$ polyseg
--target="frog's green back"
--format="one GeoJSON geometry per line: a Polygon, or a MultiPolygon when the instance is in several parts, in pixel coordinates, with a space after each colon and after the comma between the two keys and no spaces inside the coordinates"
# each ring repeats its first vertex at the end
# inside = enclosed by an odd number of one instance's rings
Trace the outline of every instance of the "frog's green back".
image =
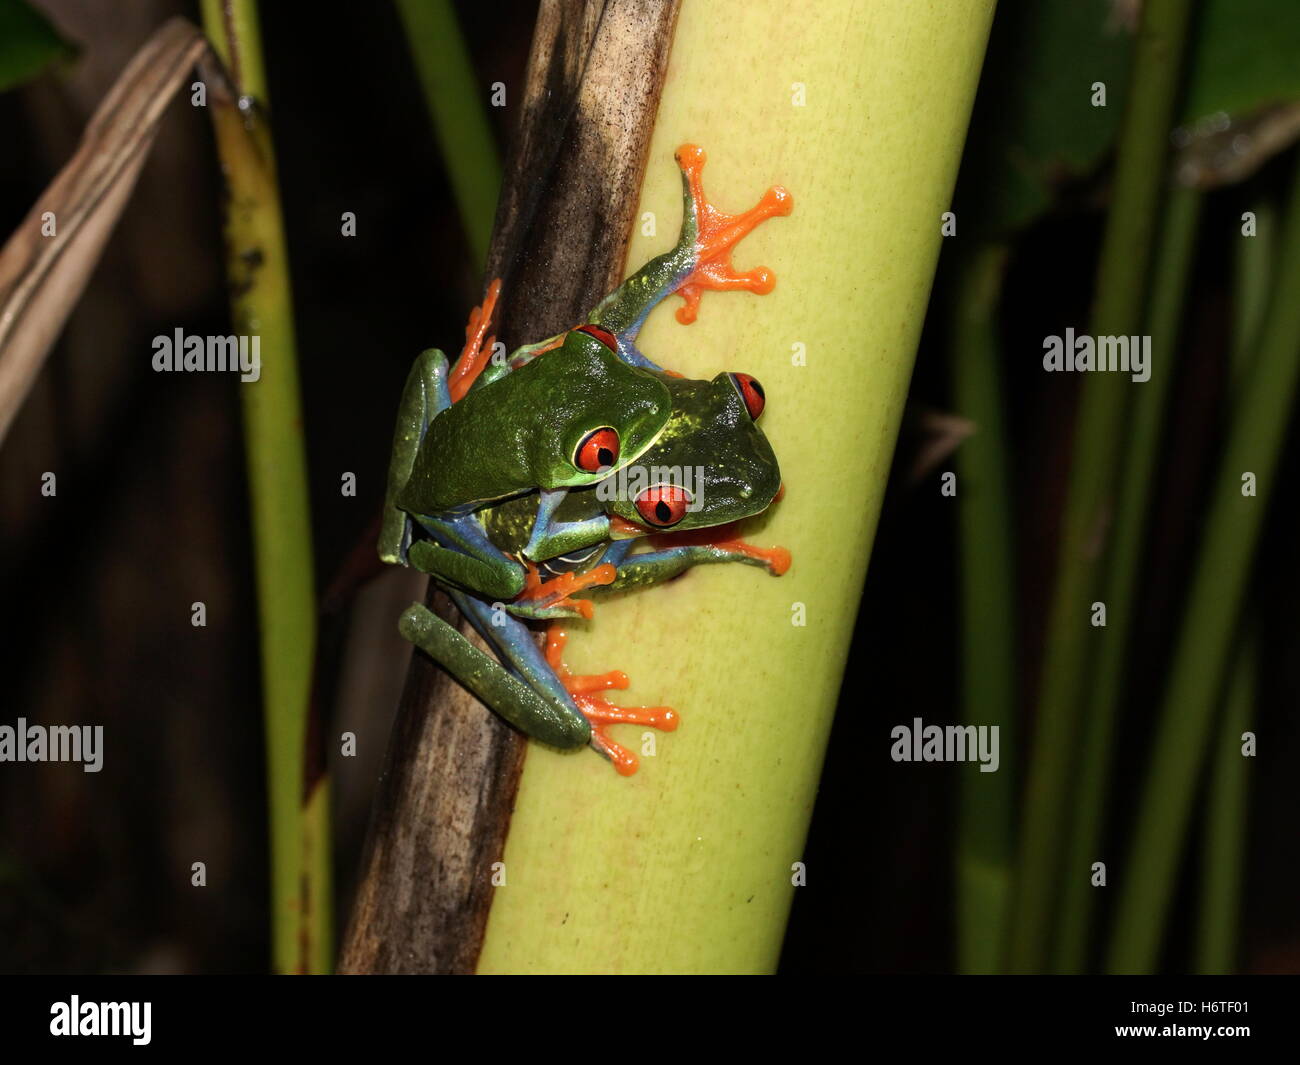
{"type": "Polygon", "coordinates": [[[590,484],[604,476],[578,469],[572,460],[579,444],[589,432],[607,426],[618,430],[620,451],[617,466],[633,460],[652,443],[668,419],[672,405],[667,388],[653,373],[624,364],[615,353],[587,334],[571,333],[564,344],[485,386],[473,390],[432,419],[406,486],[398,495],[398,505],[411,514],[442,514],[530,491],[590,484]]]}

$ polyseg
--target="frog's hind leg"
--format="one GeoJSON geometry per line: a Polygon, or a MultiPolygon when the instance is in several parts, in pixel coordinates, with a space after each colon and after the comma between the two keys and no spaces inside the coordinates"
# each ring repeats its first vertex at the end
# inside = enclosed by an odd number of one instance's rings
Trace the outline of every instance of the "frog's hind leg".
{"type": "Polygon", "coordinates": [[[639,762],[633,753],[611,739],[607,731],[609,725],[622,723],[646,726],[667,732],[676,730],[681,719],[673,708],[665,706],[622,707],[612,704],[597,692],[613,689],[626,689],[630,683],[626,674],[617,670],[595,675],[577,675],[563,662],[562,655],[568,636],[561,623],[557,622],[550,625],[547,632],[546,662],[591,725],[590,745],[610,761],[619,775],[630,776],[638,770],[639,762]]]}
{"type": "MultiPolygon", "coordinates": [[[[591,731],[588,722],[561,690],[559,698],[544,689],[540,690],[503,667],[421,603],[413,603],[402,615],[398,626],[404,637],[442,665],[477,697],[508,722],[539,741],[564,749],[578,748],[589,742],[591,731]]],[[[526,642],[533,643],[529,633],[526,642]]]]}
{"type": "Polygon", "coordinates": [[[439,349],[428,349],[416,358],[403,390],[396,422],[378,550],[381,561],[392,564],[406,564],[413,533],[412,517],[396,505],[397,496],[409,479],[422,441],[433,418],[452,403],[448,387],[448,361],[439,349]]]}
{"type": "Polygon", "coordinates": [[[451,597],[456,606],[497,654],[506,669],[550,705],[552,714],[564,718],[584,738],[573,746],[588,742],[591,736],[590,725],[566,686],[537,644],[534,631],[522,622],[510,616],[494,604],[490,605],[476,597],[453,591],[451,597]]]}

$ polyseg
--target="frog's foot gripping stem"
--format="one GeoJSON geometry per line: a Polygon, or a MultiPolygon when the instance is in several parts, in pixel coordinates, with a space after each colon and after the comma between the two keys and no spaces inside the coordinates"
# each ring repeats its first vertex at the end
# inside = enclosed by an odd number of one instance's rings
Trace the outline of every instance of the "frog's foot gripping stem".
{"type": "Polygon", "coordinates": [[[783,186],[770,187],[754,207],[738,215],[724,213],[711,204],[704,195],[701,176],[706,157],[704,150],[692,143],[678,147],[675,157],[687,183],[698,227],[695,243],[696,256],[693,267],[674,290],[685,302],[676,312],[677,321],[687,325],[695,320],[703,290],[745,289],[760,295],[769,293],[775,285],[774,275],[764,266],[746,272],[738,272],[731,263],[731,254],[736,244],[762,222],[770,217],[789,215],[793,208],[793,199],[783,186]]]}
{"type": "Polygon", "coordinates": [[[657,585],[672,579],[701,564],[736,562],[765,569],[773,576],[782,576],[791,566],[791,553],[783,547],[759,547],[740,539],[736,532],[737,522],[722,526],[679,533],[652,534],[648,539],[654,550],[633,555],[632,548],[637,541],[624,539],[615,542],[604,554],[604,559],[618,567],[618,580],[602,588],[601,592],[620,592],[657,585]]]}
{"type": "Polygon", "coordinates": [[[622,723],[643,725],[666,732],[675,731],[681,721],[675,710],[668,706],[647,707],[621,707],[612,704],[596,692],[628,688],[629,678],[622,672],[617,670],[595,675],[574,675],[561,658],[567,640],[567,633],[560,624],[554,623],[547,630],[546,660],[590,724],[591,730],[590,745],[609,760],[620,775],[629,776],[637,771],[640,762],[634,754],[608,737],[608,725],[622,723]]]}
{"type": "Polygon", "coordinates": [[[570,598],[575,594],[588,588],[611,584],[617,579],[617,568],[611,564],[599,564],[585,573],[571,572],[543,580],[537,567],[531,563],[526,563],[525,587],[510,604],[510,611],[517,615],[541,620],[566,617],[579,617],[590,619],[595,611],[591,601],[570,598]]]}
{"type": "Polygon", "coordinates": [[[451,371],[449,378],[450,397],[453,402],[460,400],[470,389],[488,363],[495,343],[495,336],[486,336],[501,289],[501,279],[497,278],[490,283],[482,305],[472,308],[466,328],[466,340],[460,356],[451,371]]]}
{"type": "Polygon", "coordinates": [[[789,550],[779,546],[768,548],[760,547],[738,538],[713,540],[709,546],[712,550],[721,554],[729,561],[746,561],[765,567],[772,576],[782,576],[788,571],[792,560],[789,550]]]}

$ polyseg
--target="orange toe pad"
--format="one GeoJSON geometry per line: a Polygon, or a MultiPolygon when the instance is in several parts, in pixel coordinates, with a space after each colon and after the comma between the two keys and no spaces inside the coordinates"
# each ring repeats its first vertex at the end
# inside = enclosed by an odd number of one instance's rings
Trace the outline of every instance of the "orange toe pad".
{"type": "Polygon", "coordinates": [[[673,708],[664,706],[648,707],[622,707],[613,704],[595,692],[628,688],[629,678],[622,672],[617,670],[595,675],[577,675],[563,662],[562,654],[567,641],[567,632],[557,623],[550,625],[547,636],[546,659],[591,725],[592,731],[591,745],[608,758],[618,773],[628,777],[637,771],[639,764],[637,756],[608,737],[607,727],[614,724],[636,724],[655,728],[661,731],[674,731],[681,721],[673,708]]]}

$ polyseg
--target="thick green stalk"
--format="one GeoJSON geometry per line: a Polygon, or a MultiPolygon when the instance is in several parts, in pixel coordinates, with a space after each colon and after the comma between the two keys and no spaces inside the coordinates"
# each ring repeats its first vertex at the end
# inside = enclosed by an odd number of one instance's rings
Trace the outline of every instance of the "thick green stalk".
{"type": "MultiPolygon", "coordinates": [[[[681,326],[667,304],[650,315],[638,344],[676,371],[707,379],[726,368],[751,371],[768,389],[763,426],[779,457],[787,495],[746,532],[751,541],[788,546],[794,565],[779,579],[749,567],[701,566],[677,582],[597,604],[594,623],[574,626],[568,661],[580,674],[621,667],[636,687],[617,702],[675,705],[683,723],[647,753],[640,729],[619,725],[616,738],[643,754],[639,774],[624,779],[588,750],[570,756],[530,744],[478,968],[478,972],[763,972],[775,967],[796,886],[827,874],[804,866],[804,841],[940,243],[941,214],[949,203],[993,9],[985,0],[922,4],[910,0],[834,1],[801,6],[796,18],[783,0],[728,5],[725,19],[710,5],[689,1],[681,8],[642,190],[641,210],[658,218],[655,235],[638,226],[628,257],[632,269],[673,243],[680,192],[672,151],[688,140],[708,149],[704,187],[721,210],[741,211],[777,181],[793,195],[792,215],[763,224],[735,253],[739,269],[769,264],[777,280],[772,294],[706,293],[696,323],[681,326]]],[[[884,725],[881,746],[860,753],[865,767],[889,756],[884,725]]],[[[907,723],[907,707],[881,710],[907,723]]]]}
{"type": "Polygon", "coordinates": [[[1092,863],[1106,860],[1101,848],[1115,722],[1122,699],[1145,534],[1147,505],[1157,465],[1166,402],[1177,371],[1179,332],[1194,253],[1202,196],[1198,190],[1174,186],[1166,203],[1146,331],[1151,338],[1150,380],[1137,386],[1107,573],[1105,577],[1103,601],[1107,604],[1107,625],[1097,633],[1096,661],[1087,695],[1082,760],[1061,889],[1064,900],[1055,958],[1057,972],[1076,973],[1086,965],[1095,892],[1089,875],[1092,863]]]}
{"type": "MultiPolygon", "coordinates": [[[[952,338],[954,409],[974,422],[977,430],[957,451],[962,591],[962,673],[965,705],[963,719],[969,725],[998,727],[1001,751],[1016,750],[1016,624],[1012,510],[999,371],[998,314],[1007,249],[1003,244],[988,244],[960,261],[952,338]]],[[[982,773],[978,764],[963,767],[959,795],[956,879],[959,970],[969,973],[996,973],[1002,961],[1014,861],[1014,806],[1017,794],[1013,761],[1007,759],[995,773],[982,773]]]]}
{"type": "Polygon", "coordinates": [[[256,102],[254,108],[242,111],[215,86],[209,86],[209,100],[221,163],[229,194],[225,227],[233,323],[237,333],[260,339],[261,369],[258,381],[241,384],[259,616],[269,802],[272,881],[273,959],[279,972],[327,970],[332,930],[327,786],[321,778],[305,796],[304,764],[316,618],[311,530],[289,270],[267,113],[268,100],[254,0],[203,0],[204,29],[235,80],[238,91],[256,102]]]}
{"type": "MultiPolygon", "coordinates": [[[[1050,932],[1061,872],[1062,842],[1073,783],[1079,716],[1097,629],[1090,625],[1091,606],[1099,594],[1099,569],[1104,550],[1106,518],[1114,495],[1117,461],[1121,452],[1132,388],[1139,386],[1117,373],[1094,373],[1085,380],[1075,434],[1069,494],[1066,506],[1034,743],[1025,798],[1015,917],[1011,933],[1009,969],[1019,972],[1043,970],[1048,959],[1050,932]]],[[[1167,145],[1190,6],[1189,0],[1149,0],[1144,7],[1120,138],[1113,197],[1102,248],[1091,329],[1094,336],[1129,336],[1140,332],[1153,230],[1166,163],[1167,145]]]]}
{"type": "Polygon", "coordinates": [[[1255,356],[1234,406],[1225,455],[1217,472],[1212,504],[1174,656],[1128,861],[1123,868],[1122,891],[1109,953],[1109,968],[1116,972],[1147,972],[1155,966],[1212,723],[1213,711],[1223,689],[1225,669],[1254,553],[1286,433],[1300,371],[1300,170],[1297,166],[1280,249],[1281,259],[1255,356]],[[1257,495],[1243,496],[1243,475],[1256,477],[1257,495]]]}
{"type": "Polygon", "coordinates": [[[396,0],[405,29],[436,136],[476,267],[481,269],[486,260],[501,178],[501,165],[482,99],[488,87],[476,85],[474,73],[450,0],[396,0]]]}

